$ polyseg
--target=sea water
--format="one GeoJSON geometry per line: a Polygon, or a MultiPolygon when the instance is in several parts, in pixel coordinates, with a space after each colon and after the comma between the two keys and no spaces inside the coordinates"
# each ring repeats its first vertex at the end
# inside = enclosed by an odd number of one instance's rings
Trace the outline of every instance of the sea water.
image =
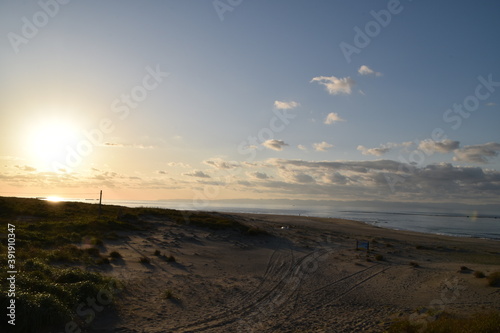
{"type": "Polygon", "coordinates": [[[493,215],[480,215],[475,212],[465,213],[450,213],[435,211],[392,211],[372,209],[364,210],[359,208],[324,206],[269,205],[236,203],[205,203],[201,205],[188,201],[130,201],[108,200],[103,203],[133,207],[151,207],[187,210],[200,210],[225,212],[288,215],[303,216],[326,217],[349,219],[364,222],[376,226],[389,229],[413,231],[425,233],[438,234],[462,237],[470,237],[500,240],[500,217],[493,215]]]}

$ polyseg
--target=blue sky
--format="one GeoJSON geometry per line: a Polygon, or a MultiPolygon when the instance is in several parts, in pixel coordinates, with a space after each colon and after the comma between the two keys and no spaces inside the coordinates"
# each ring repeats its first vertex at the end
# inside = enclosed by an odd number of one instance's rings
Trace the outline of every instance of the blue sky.
{"type": "Polygon", "coordinates": [[[38,2],[5,1],[0,5],[1,51],[0,181],[3,194],[77,196],[103,187],[113,198],[136,199],[166,199],[291,198],[331,200],[368,200],[497,203],[500,193],[500,96],[500,48],[497,42],[499,3],[492,1],[355,1],[246,1],[94,1],[42,0],[38,2]],[[346,55],[346,45],[357,52],[346,55]],[[93,133],[94,143],[85,133],[93,133]]]}

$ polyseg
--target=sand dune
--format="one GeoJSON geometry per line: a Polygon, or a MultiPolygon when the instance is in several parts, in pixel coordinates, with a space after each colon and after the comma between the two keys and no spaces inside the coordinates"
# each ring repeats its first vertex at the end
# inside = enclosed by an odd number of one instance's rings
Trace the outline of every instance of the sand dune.
{"type": "Polygon", "coordinates": [[[496,241],[439,236],[382,229],[353,221],[304,217],[243,214],[230,214],[235,219],[267,231],[268,235],[249,236],[230,230],[213,230],[161,220],[147,220],[156,226],[151,231],[126,234],[126,240],[106,245],[106,252],[119,251],[124,259],[112,262],[112,268],[104,272],[123,280],[126,286],[119,294],[116,310],[98,315],[92,325],[92,332],[378,332],[383,332],[394,318],[409,318],[415,322],[425,323],[441,310],[465,315],[484,309],[500,309],[500,289],[487,286],[485,280],[473,277],[472,270],[479,270],[487,274],[500,269],[500,243],[496,241]],[[355,249],[356,240],[370,240],[371,253],[355,249]],[[155,250],[175,258],[175,262],[169,262],[162,256],[154,255],[155,250]],[[150,258],[149,265],[138,262],[141,255],[150,258]],[[467,266],[470,270],[460,270],[461,266],[467,266]]]}

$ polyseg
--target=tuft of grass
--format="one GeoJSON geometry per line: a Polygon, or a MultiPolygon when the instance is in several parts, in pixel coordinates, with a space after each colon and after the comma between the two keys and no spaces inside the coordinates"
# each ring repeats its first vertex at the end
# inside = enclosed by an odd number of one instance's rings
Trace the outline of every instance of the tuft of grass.
{"type": "Polygon", "coordinates": [[[163,292],[162,297],[164,299],[173,299],[175,298],[173,292],[169,289],[168,289],[163,292]]]}
{"type": "Polygon", "coordinates": [[[96,264],[101,265],[103,265],[110,264],[110,260],[106,257],[102,257],[102,256],[96,260],[96,264]]]}
{"type": "Polygon", "coordinates": [[[245,233],[248,235],[253,236],[266,235],[270,234],[265,230],[264,229],[257,227],[253,227],[253,226],[248,228],[245,233]]]}
{"type": "Polygon", "coordinates": [[[473,275],[475,276],[473,277],[480,278],[485,278],[485,274],[481,271],[474,271],[473,275]]]}
{"type": "Polygon", "coordinates": [[[122,256],[119,252],[115,251],[113,251],[108,255],[113,259],[118,259],[122,258],[122,256]]]}
{"type": "Polygon", "coordinates": [[[150,259],[148,257],[144,256],[142,256],[141,258],[140,256],[139,262],[143,264],[150,264],[150,259]]]}
{"type": "Polygon", "coordinates": [[[433,333],[437,332],[442,333],[465,333],[470,332],[493,333],[499,332],[498,328],[500,327],[500,313],[496,312],[485,312],[483,313],[476,313],[467,318],[459,317],[444,313],[435,320],[426,322],[427,325],[417,324],[408,320],[400,320],[392,323],[387,332],[392,333],[403,332],[418,333],[433,333]]]}
{"type": "Polygon", "coordinates": [[[412,261],[408,264],[411,266],[415,268],[417,268],[421,266],[416,262],[412,261]]]}
{"type": "Polygon", "coordinates": [[[461,272],[467,272],[471,270],[469,268],[465,266],[461,266],[460,269],[461,272]]]}
{"type": "MultiPolygon", "coordinates": [[[[500,271],[497,272],[496,272],[489,274],[488,278],[487,276],[488,285],[493,287],[498,286],[500,286],[500,271]]],[[[500,325],[499,326],[500,328],[500,325]]]]}
{"type": "Polygon", "coordinates": [[[375,257],[375,260],[380,261],[384,260],[384,259],[383,255],[379,254],[378,253],[375,257]]]}
{"type": "Polygon", "coordinates": [[[89,254],[89,255],[94,257],[98,257],[100,256],[100,252],[99,249],[94,247],[91,247],[84,250],[84,251],[89,254]]]}
{"type": "Polygon", "coordinates": [[[95,237],[91,237],[90,242],[91,245],[96,246],[100,246],[104,245],[104,243],[101,238],[95,237]]]}
{"type": "Polygon", "coordinates": [[[168,262],[176,262],[176,261],[175,257],[171,254],[169,256],[165,256],[164,254],[163,259],[168,262]]]}
{"type": "Polygon", "coordinates": [[[160,256],[161,254],[162,253],[158,250],[155,250],[154,253],[155,256],[160,256]]]}

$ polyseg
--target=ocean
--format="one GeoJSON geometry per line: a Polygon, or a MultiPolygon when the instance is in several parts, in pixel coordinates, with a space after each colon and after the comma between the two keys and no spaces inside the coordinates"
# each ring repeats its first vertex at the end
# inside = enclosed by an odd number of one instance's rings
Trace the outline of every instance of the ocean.
{"type": "Polygon", "coordinates": [[[102,203],[132,207],[151,207],[187,210],[199,210],[224,212],[253,213],[340,218],[360,221],[379,227],[400,230],[404,230],[460,237],[470,237],[500,240],[500,216],[473,211],[457,213],[457,212],[450,213],[438,211],[414,211],[396,210],[390,211],[370,207],[369,211],[358,207],[319,206],[315,205],[300,206],[296,205],[274,205],[231,203],[208,203],[202,207],[189,201],[138,201],[106,200],[102,203]]]}

